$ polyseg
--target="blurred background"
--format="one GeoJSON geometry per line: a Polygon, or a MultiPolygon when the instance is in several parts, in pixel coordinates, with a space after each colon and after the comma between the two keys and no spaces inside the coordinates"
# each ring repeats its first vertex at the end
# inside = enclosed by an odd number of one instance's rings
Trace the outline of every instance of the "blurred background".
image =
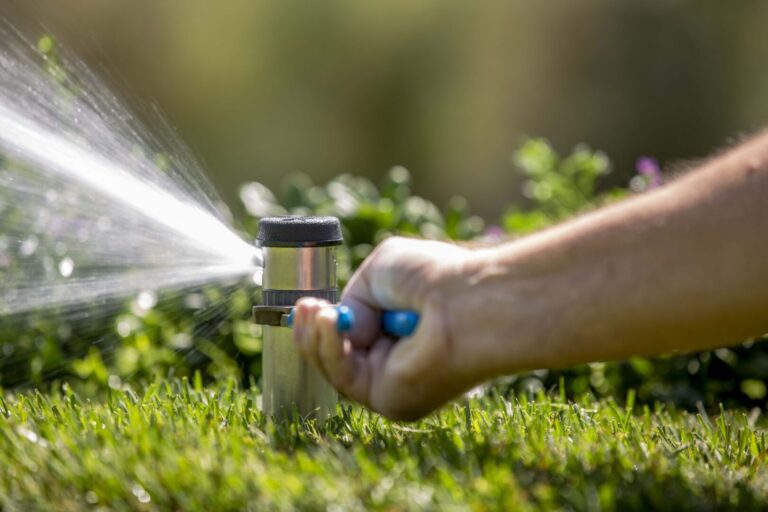
{"type": "Polygon", "coordinates": [[[473,210],[491,220],[520,192],[519,178],[511,166],[510,154],[525,136],[545,136],[563,153],[582,141],[607,152],[614,164],[614,184],[626,184],[638,155],[652,154],[665,164],[705,156],[738,135],[760,128],[768,117],[768,67],[766,63],[768,3],[757,1],[629,0],[471,2],[454,0],[358,2],[352,0],[255,2],[250,0],[168,0],[153,2],[86,0],[63,3],[57,0],[4,0],[3,16],[38,21],[91,66],[110,72],[117,88],[126,87],[139,102],[155,102],[205,166],[218,189],[229,203],[235,203],[239,183],[255,179],[276,190],[285,176],[300,170],[320,183],[345,171],[377,179],[394,165],[404,165],[413,172],[415,192],[443,206],[454,193],[467,197],[473,210]]]}

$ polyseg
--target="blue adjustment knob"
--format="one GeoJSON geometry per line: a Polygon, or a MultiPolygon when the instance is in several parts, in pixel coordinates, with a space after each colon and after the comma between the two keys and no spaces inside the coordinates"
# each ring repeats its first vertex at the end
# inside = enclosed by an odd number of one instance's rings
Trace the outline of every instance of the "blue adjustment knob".
{"type": "MultiPolygon", "coordinates": [[[[415,311],[403,310],[390,310],[382,312],[382,331],[386,334],[398,338],[411,336],[416,329],[418,325],[420,318],[419,314],[415,311]]],[[[354,313],[348,306],[340,305],[335,307],[338,313],[337,322],[337,329],[339,333],[344,333],[348,332],[353,328],[355,321],[354,313]]],[[[292,327],[294,322],[294,310],[292,309],[287,318],[287,326],[292,327]]]]}
{"type": "Polygon", "coordinates": [[[355,321],[355,317],[353,311],[347,306],[343,305],[339,305],[336,309],[338,314],[337,321],[337,329],[339,333],[345,333],[350,331],[355,321]]]}
{"type": "Polygon", "coordinates": [[[397,337],[407,337],[412,335],[417,328],[420,318],[418,313],[414,311],[404,310],[392,310],[390,311],[384,311],[382,315],[382,330],[387,334],[397,337]]]}

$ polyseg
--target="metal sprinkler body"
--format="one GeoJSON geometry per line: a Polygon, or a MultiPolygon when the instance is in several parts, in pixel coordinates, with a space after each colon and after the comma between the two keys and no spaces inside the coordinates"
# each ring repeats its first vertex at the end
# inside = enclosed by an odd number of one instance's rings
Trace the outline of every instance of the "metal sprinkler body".
{"type": "Polygon", "coordinates": [[[336,217],[299,216],[266,217],[260,220],[257,242],[262,249],[264,259],[262,305],[254,306],[254,320],[263,324],[262,377],[262,402],[265,415],[279,420],[291,417],[294,411],[304,418],[315,418],[322,421],[335,412],[337,393],[318,370],[304,361],[293,341],[292,331],[285,322],[264,321],[265,315],[284,312],[289,313],[294,304],[302,297],[309,296],[321,298],[333,303],[338,301],[336,249],[343,242],[340,223],[336,217]]]}

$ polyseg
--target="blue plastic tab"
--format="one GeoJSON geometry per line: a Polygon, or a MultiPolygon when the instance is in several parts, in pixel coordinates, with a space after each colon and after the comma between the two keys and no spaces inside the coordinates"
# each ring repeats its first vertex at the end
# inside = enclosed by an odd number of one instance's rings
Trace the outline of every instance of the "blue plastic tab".
{"type": "MultiPolygon", "coordinates": [[[[405,310],[393,310],[382,312],[382,331],[386,334],[396,337],[404,337],[411,336],[416,329],[420,319],[418,312],[405,310]]],[[[348,307],[344,305],[340,305],[336,307],[338,315],[337,322],[337,329],[339,333],[345,333],[350,331],[354,325],[355,321],[354,312],[348,307]]],[[[292,328],[294,321],[294,310],[292,309],[287,318],[287,325],[292,328]]]]}
{"type": "Polygon", "coordinates": [[[345,333],[350,331],[355,321],[355,317],[353,311],[348,307],[344,305],[341,305],[336,308],[338,313],[337,324],[337,329],[339,333],[345,333]]]}
{"type": "Polygon", "coordinates": [[[415,311],[403,310],[394,310],[390,311],[384,311],[382,315],[382,328],[383,332],[389,335],[397,337],[407,337],[412,335],[417,328],[420,318],[419,314],[415,311]]]}

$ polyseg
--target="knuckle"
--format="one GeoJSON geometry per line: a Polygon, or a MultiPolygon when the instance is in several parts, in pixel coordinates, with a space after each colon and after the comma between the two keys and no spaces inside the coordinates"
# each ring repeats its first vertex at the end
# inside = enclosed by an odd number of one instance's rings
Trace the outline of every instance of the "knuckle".
{"type": "Polygon", "coordinates": [[[401,247],[402,245],[407,239],[401,236],[392,236],[383,240],[378,246],[375,252],[379,254],[385,252],[401,247]]]}
{"type": "Polygon", "coordinates": [[[318,301],[318,299],[314,297],[302,297],[298,302],[296,306],[296,307],[303,308],[310,308],[315,306],[318,301]]]}
{"type": "Polygon", "coordinates": [[[323,335],[335,334],[336,322],[336,315],[334,311],[329,309],[323,309],[317,314],[316,321],[320,330],[323,335]]]}

